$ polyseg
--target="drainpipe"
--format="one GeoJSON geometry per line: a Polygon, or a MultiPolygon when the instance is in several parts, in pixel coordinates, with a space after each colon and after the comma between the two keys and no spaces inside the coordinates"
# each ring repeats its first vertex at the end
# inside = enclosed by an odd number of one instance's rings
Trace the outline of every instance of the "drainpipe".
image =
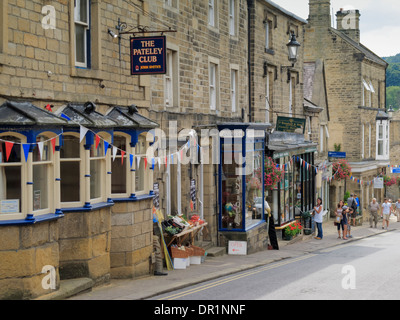
{"type": "Polygon", "coordinates": [[[252,54],[251,45],[251,30],[252,20],[251,22],[253,3],[254,5],[254,0],[247,0],[248,20],[248,97],[249,109],[248,107],[249,113],[249,117],[248,115],[249,122],[252,122],[252,78],[251,71],[252,73],[251,64],[251,58],[252,54]]]}

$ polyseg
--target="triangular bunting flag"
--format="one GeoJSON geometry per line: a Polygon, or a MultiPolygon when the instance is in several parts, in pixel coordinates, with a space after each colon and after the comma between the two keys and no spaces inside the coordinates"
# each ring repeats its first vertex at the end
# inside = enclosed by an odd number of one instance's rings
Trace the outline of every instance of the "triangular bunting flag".
{"type": "Polygon", "coordinates": [[[69,121],[71,120],[68,116],[63,113],[62,112],[60,116],[65,119],[69,121]]]}
{"type": "Polygon", "coordinates": [[[153,157],[151,161],[152,163],[152,170],[154,170],[155,164],[155,160],[153,157]]]}
{"type": "Polygon", "coordinates": [[[28,159],[30,147],[30,144],[24,144],[22,145],[25,157],[26,162],[28,159]]]}
{"type": "Polygon", "coordinates": [[[96,133],[95,138],[95,143],[96,141],[95,145],[96,149],[98,148],[100,141],[100,135],[99,137],[96,133]]]}
{"type": "Polygon", "coordinates": [[[88,131],[89,130],[81,125],[80,126],[80,144],[88,131]]]}
{"type": "Polygon", "coordinates": [[[56,138],[52,138],[51,141],[52,146],[53,154],[55,153],[56,142],[56,138]]]}
{"type": "Polygon", "coordinates": [[[107,155],[107,151],[109,147],[109,143],[108,142],[104,140],[104,145],[105,157],[107,155]]]}
{"type": "Polygon", "coordinates": [[[147,167],[147,157],[144,157],[145,170],[147,167]]]}
{"type": "Polygon", "coordinates": [[[166,155],[165,160],[165,166],[167,169],[167,161],[168,157],[166,155]]]}
{"type": "Polygon", "coordinates": [[[112,149],[112,158],[114,162],[117,153],[117,149],[118,151],[117,147],[113,146],[112,149]]]}
{"type": "Polygon", "coordinates": [[[124,159],[125,151],[121,150],[121,165],[123,165],[124,159]]]}
{"type": "Polygon", "coordinates": [[[136,170],[139,170],[140,164],[140,157],[136,157],[136,170]]]}
{"type": "Polygon", "coordinates": [[[39,149],[40,159],[42,160],[43,153],[44,143],[42,142],[38,142],[37,144],[39,149]]]}
{"type": "Polygon", "coordinates": [[[8,162],[10,155],[11,151],[13,147],[14,143],[12,142],[5,141],[6,153],[6,159],[8,162]]]}
{"type": "Polygon", "coordinates": [[[132,154],[129,154],[130,164],[130,168],[132,169],[133,162],[133,158],[134,158],[132,154]]]}

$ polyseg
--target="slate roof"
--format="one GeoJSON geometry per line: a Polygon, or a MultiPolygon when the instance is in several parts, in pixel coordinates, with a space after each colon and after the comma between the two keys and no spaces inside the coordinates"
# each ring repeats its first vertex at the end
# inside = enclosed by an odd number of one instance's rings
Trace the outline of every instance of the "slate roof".
{"type": "Polygon", "coordinates": [[[7,101],[0,106],[0,125],[5,126],[46,126],[65,125],[69,123],[66,120],[50,112],[36,106],[29,102],[7,101]]]}
{"type": "Polygon", "coordinates": [[[354,47],[363,54],[364,54],[366,58],[380,65],[387,67],[388,63],[369,49],[360,43],[358,43],[352,39],[342,32],[334,28],[330,28],[330,31],[341,38],[352,46],[354,47]]]}
{"type": "Polygon", "coordinates": [[[129,107],[114,106],[109,112],[105,115],[112,120],[117,123],[117,127],[130,128],[137,128],[152,129],[160,126],[157,123],[139,114],[138,109],[133,105],[129,107]]]}

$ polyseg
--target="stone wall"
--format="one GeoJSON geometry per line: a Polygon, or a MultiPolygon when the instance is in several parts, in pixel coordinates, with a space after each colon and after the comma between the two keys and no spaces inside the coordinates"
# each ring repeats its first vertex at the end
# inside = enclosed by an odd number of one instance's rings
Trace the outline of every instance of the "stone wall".
{"type": "Polygon", "coordinates": [[[102,209],[85,212],[73,212],[65,213],[65,217],[60,222],[59,230],[60,274],[61,279],[70,279],[84,277],[92,278],[96,283],[101,283],[109,281],[110,277],[110,258],[111,236],[111,211],[110,206],[102,209]]]}
{"type": "Polygon", "coordinates": [[[56,284],[58,289],[60,280],[59,271],[60,266],[59,257],[59,247],[58,243],[59,233],[58,229],[59,225],[59,221],[37,223],[33,225],[15,226],[2,226],[0,234],[0,300],[10,300],[31,299],[50,292],[48,289],[44,289],[42,285],[42,281],[45,276],[42,272],[44,266],[51,266],[55,268],[56,274],[56,284]]]}
{"type": "Polygon", "coordinates": [[[111,267],[111,278],[135,278],[151,274],[152,267],[153,239],[152,199],[131,202],[116,202],[112,208],[111,223],[111,249],[110,253],[111,267]]]}

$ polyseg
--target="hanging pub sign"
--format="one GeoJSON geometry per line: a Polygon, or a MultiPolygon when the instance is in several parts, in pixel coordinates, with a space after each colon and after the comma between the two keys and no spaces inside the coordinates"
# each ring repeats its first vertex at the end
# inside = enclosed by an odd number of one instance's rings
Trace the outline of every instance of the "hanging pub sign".
{"type": "Polygon", "coordinates": [[[153,37],[134,37],[130,38],[131,60],[131,75],[161,74],[166,74],[166,36],[155,36],[153,37]]]}

